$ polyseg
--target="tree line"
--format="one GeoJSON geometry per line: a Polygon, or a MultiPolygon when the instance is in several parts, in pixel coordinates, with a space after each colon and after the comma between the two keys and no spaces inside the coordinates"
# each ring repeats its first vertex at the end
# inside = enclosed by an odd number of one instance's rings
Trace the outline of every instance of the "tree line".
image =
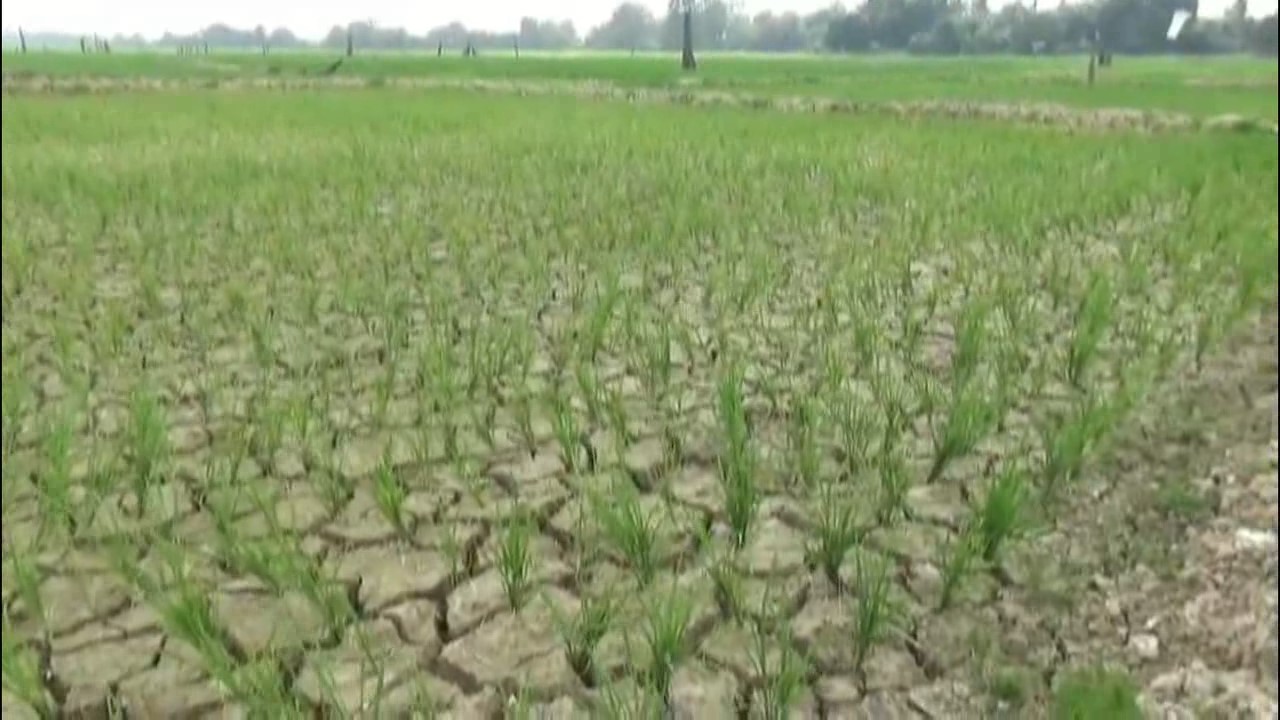
{"type": "MultiPolygon", "coordinates": [[[[571,22],[523,17],[511,32],[478,31],[455,22],[416,35],[401,27],[385,27],[366,20],[333,27],[319,43],[303,40],[286,28],[239,29],[216,23],[192,35],[169,34],[150,42],[137,35],[111,37],[108,42],[116,48],[175,48],[199,46],[236,49],[284,50],[318,46],[326,49],[427,50],[439,52],[480,52],[585,48],[629,51],[682,50],[688,9],[692,45],[699,50],[778,52],[849,52],[904,51],[921,54],[1036,54],[1090,52],[1099,46],[1121,54],[1254,52],[1274,56],[1277,52],[1277,15],[1256,19],[1248,17],[1246,0],[1237,0],[1223,18],[1195,18],[1176,40],[1165,37],[1172,15],[1176,10],[1197,11],[1197,0],[1104,0],[1045,8],[1030,0],[991,11],[986,0],[868,0],[852,11],[838,4],[810,14],[762,12],[752,16],[740,11],[732,0],[674,0],[665,13],[656,14],[637,2],[622,2],[606,21],[581,36],[571,22]]],[[[46,47],[75,46],[79,37],[43,34],[23,37],[23,43],[46,47]]],[[[16,46],[16,38],[4,38],[7,47],[16,46]]]]}

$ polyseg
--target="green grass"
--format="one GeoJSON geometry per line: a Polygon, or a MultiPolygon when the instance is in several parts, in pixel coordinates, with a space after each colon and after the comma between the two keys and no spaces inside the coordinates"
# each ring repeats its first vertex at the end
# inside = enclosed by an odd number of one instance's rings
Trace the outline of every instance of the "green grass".
{"type": "MultiPolygon", "coordinates": [[[[427,54],[381,53],[358,55],[345,61],[339,75],[372,78],[431,78],[453,80],[604,82],[626,87],[697,89],[776,96],[812,96],[878,103],[900,101],[957,101],[1057,103],[1080,108],[1127,108],[1174,111],[1203,116],[1233,113],[1274,120],[1277,116],[1275,62],[1246,57],[1204,58],[1119,58],[1092,88],[1085,84],[1085,57],[1022,58],[1006,57],[920,58],[892,55],[865,57],[815,56],[776,57],[744,54],[704,54],[695,77],[680,71],[677,57],[665,54],[628,55],[601,53],[525,55],[518,59],[498,54],[471,59],[427,54]]],[[[66,53],[37,53],[4,56],[4,73],[131,78],[198,78],[287,77],[318,73],[337,53],[305,52],[271,54],[216,52],[207,56],[182,57],[150,53],[89,56],[66,53]]]]}
{"type": "Polygon", "coordinates": [[[1089,668],[1072,672],[1062,679],[1053,695],[1050,717],[1054,720],[1082,720],[1086,718],[1104,718],[1108,720],[1136,720],[1143,717],[1137,702],[1137,689],[1130,678],[1125,674],[1103,668],[1089,668]]]}
{"type": "MultiPolygon", "coordinates": [[[[970,609],[982,570],[1074,495],[1096,452],[1153,393],[1169,392],[1240,323],[1275,299],[1277,163],[1271,138],[1219,133],[1070,133],[989,121],[783,113],[383,87],[357,90],[124,93],[99,96],[21,95],[6,99],[3,127],[3,496],[6,693],[44,706],[35,652],[68,610],[48,578],[65,554],[113,579],[182,646],[197,675],[252,713],[316,711],[290,682],[297,663],[357,638],[408,602],[424,604],[445,649],[401,646],[417,661],[438,650],[465,664],[475,628],[546,617],[539,599],[572,597],[556,631],[527,627],[528,657],[551,658],[529,682],[559,682],[557,667],[595,684],[597,705],[670,702],[718,623],[744,623],[759,588],[798,586],[837,609],[839,656],[817,663],[785,596],[777,623],[755,626],[757,686],[733,690],[776,717],[812,689],[812,668],[868,682],[879,652],[902,654],[907,631],[970,609]],[[242,622],[218,601],[232,587],[271,608],[295,599],[319,620],[291,646],[245,653],[242,622]],[[923,550],[945,586],[939,603],[907,601],[900,559],[878,543],[927,535],[945,498],[956,497],[952,540],[923,550]],[[442,576],[430,589],[418,570],[380,577],[412,555],[442,576]],[[629,593],[615,602],[599,589],[611,583],[629,593]]],[[[326,707],[350,714],[352,668],[336,665],[326,707]]],[[[780,75],[828,62],[872,68],[873,62],[800,59],[760,67],[780,75]]],[[[510,673],[490,685],[504,688],[529,669],[504,667],[503,647],[482,662],[510,673]]],[[[1064,683],[1055,707],[1076,708],[1089,691],[1064,683]]],[[[383,701],[402,687],[387,668],[383,701]]]]}

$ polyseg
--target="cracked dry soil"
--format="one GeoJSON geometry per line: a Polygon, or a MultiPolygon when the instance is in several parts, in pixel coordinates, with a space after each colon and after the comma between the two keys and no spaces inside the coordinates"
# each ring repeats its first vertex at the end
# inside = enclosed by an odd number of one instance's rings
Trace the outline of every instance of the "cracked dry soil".
{"type": "MultiPolygon", "coordinates": [[[[1053,528],[1020,544],[997,573],[973,578],[956,607],[940,615],[922,610],[938,588],[931,552],[953,525],[956,500],[931,486],[912,491],[912,521],[869,535],[866,546],[894,561],[898,596],[908,610],[904,630],[874,650],[861,673],[853,672],[849,616],[826,579],[804,561],[808,519],[785,496],[768,497],[742,561],[746,607],[766,597],[789,618],[793,648],[810,663],[792,717],[850,718],[1039,716],[1045,713],[1055,682],[1067,668],[1101,662],[1122,666],[1140,682],[1144,711],[1152,718],[1276,716],[1277,317],[1274,308],[1244,328],[1203,372],[1170,389],[1159,404],[1129,426],[1108,457],[1095,463],[1073,505],[1053,528]],[[1014,699],[993,689],[1010,668],[1028,678],[1024,696],[1014,699]]],[[[588,717],[598,712],[601,690],[584,681],[567,660],[556,620],[575,612],[585,591],[628,582],[621,564],[575,524],[584,489],[570,482],[553,445],[532,456],[517,451],[490,460],[480,494],[442,472],[421,478],[405,504],[413,518],[408,538],[386,525],[365,483],[334,513],[310,485],[279,479],[307,473],[288,457],[257,466],[259,476],[277,478],[276,517],[300,538],[299,547],[342,584],[358,614],[357,625],[334,637],[316,606],[294,592],[278,593],[192,555],[190,573],[213,591],[210,604],[241,673],[271,663],[292,694],[328,715],[410,717],[428,700],[441,717],[494,718],[515,714],[516,703],[542,717],[588,717]],[[533,513],[536,597],[519,612],[509,611],[495,562],[496,518],[516,503],[533,513]]],[[[5,601],[17,628],[31,632],[23,650],[38,655],[45,686],[61,717],[235,717],[244,713],[210,677],[193,648],[166,633],[156,610],[138,601],[91,542],[37,557],[45,624],[42,633],[5,574],[5,601]]],[[[704,524],[713,539],[721,528],[713,515],[714,469],[700,450],[688,449],[681,467],[664,467],[660,443],[648,436],[625,452],[625,467],[641,491],[668,485],[679,509],[658,529],[665,549],[656,587],[677,583],[692,601],[688,656],[672,678],[670,697],[676,718],[761,717],[761,675],[750,659],[748,634],[721,611],[709,573],[688,563],[698,541],[688,527],[704,524]]],[[[616,627],[600,643],[594,664],[625,693],[635,672],[634,650],[616,627]]],[[[179,496],[162,519],[195,548],[211,536],[210,520],[179,496]]],[[[192,458],[211,451],[199,433],[180,425],[171,433],[192,458]]],[[[263,517],[247,510],[238,515],[240,537],[263,535],[263,517]]],[[[38,717],[32,707],[5,691],[4,717],[38,717]]],[[[619,610],[620,626],[634,625],[642,599],[635,593],[619,610]]],[[[359,479],[375,464],[356,452],[344,471],[359,479]]],[[[25,530],[20,507],[5,527],[6,545],[25,530]]]]}

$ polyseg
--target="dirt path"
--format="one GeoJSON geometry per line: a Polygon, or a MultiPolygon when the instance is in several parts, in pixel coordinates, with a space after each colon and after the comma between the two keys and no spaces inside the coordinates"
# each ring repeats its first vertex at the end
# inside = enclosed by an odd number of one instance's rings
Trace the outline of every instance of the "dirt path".
{"type": "Polygon", "coordinates": [[[275,90],[393,87],[419,89],[453,89],[519,95],[566,95],[578,98],[652,104],[735,107],[778,112],[843,114],[953,120],[986,120],[1047,127],[1078,133],[1119,132],[1248,132],[1277,135],[1277,125],[1265,119],[1231,114],[1202,118],[1171,111],[1124,108],[1077,108],[1059,104],[952,100],[922,101],[858,101],[827,97],[777,96],[690,88],[624,87],[605,81],[503,80],[399,77],[323,76],[215,78],[167,78],[66,77],[4,74],[2,88],[5,95],[43,94],[88,94],[141,91],[270,89],[275,90]]]}

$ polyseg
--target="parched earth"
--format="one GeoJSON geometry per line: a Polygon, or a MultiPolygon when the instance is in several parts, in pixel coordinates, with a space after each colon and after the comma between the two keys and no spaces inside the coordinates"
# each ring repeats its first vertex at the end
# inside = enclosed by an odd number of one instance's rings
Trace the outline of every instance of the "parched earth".
{"type": "MultiPolygon", "coordinates": [[[[805,568],[804,519],[781,498],[768,500],[743,562],[747,598],[771,597],[790,621],[794,649],[811,663],[792,716],[844,718],[1035,716],[1045,711],[1057,679],[1070,667],[1104,663],[1126,669],[1143,687],[1142,703],[1152,718],[1276,716],[1277,449],[1276,312],[1253,321],[1211,365],[1130,428],[1082,486],[1078,503],[1054,528],[1024,542],[996,575],[971,581],[960,606],[941,615],[910,611],[902,634],[874,650],[861,675],[851,670],[849,616],[823,577],[805,568]]],[[[586,685],[570,665],[556,627],[592,588],[629,582],[608,556],[583,570],[573,511],[580,499],[562,481],[560,459],[550,451],[531,459],[490,466],[488,473],[500,490],[493,501],[526,504],[537,517],[538,596],[519,612],[509,611],[495,564],[493,515],[448,482],[410,500],[417,518],[450,518],[464,567],[451,573],[440,526],[420,521],[409,544],[395,538],[379,519],[371,497],[359,492],[336,517],[300,483],[280,500],[280,517],[304,534],[303,547],[347,584],[359,614],[360,631],[329,638],[319,612],[301,596],[279,595],[239,578],[210,576],[215,612],[228,631],[227,644],[246,669],[265,661],[284,663],[291,692],[319,706],[335,695],[352,715],[406,717],[419,714],[426,696],[444,718],[503,717],[528,709],[545,718],[598,715],[603,690],[586,685]],[[373,674],[359,638],[373,641],[381,670],[373,674]],[[333,675],[329,694],[321,667],[333,675]]],[[[45,685],[64,717],[228,717],[242,714],[209,678],[190,647],[166,634],[155,611],[134,601],[92,547],[39,558],[49,640],[30,645],[41,655],[45,685]]],[[[751,635],[723,613],[706,571],[680,569],[692,541],[678,523],[670,525],[664,570],[691,598],[690,653],[672,680],[675,717],[761,717],[762,676],[750,653],[751,635]]],[[[868,544],[896,560],[908,605],[922,605],[937,589],[926,536],[946,523],[945,506],[917,493],[913,499],[922,517],[935,507],[934,522],[868,538],[868,544]]],[[[693,457],[669,479],[689,518],[698,518],[712,470],[693,457]]],[[[627,693],[629,648],[615,628],[597,649],[596,666],[613,680],[611,693],[627,693]]],[[[659,447],[641,442],[628,455],[629,470],[642,482],[657,482],[659,447]]],[[[33,710],[5,690],[5,717],[36,717],[33,710]]],[[[197,545],[203,523],[195,514],[180,524],[197,545]]],[[[12,612],[21,617],[21,602],[5,591],[12,612]]],[[[246,515],[244,533],[250,537],[255,520],[246,515]]],[[[286,461],[273,474],[290,475],[286,461]]]]}

